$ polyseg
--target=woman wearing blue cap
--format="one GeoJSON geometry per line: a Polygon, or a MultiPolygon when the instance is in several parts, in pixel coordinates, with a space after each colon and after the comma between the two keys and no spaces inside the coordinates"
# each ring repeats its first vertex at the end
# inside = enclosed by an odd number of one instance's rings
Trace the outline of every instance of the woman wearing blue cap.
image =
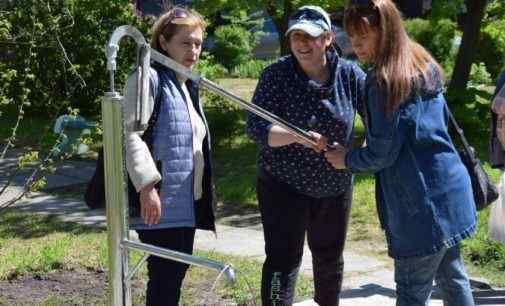
{"type": "Polygon", "coordinates": [[[343,272],[343,252],[352,197],[352,174],[346,170],[335,170],[325,159],[321,152],[327,142],[337,142],[345,146],[350,146],[356,109],[362,114],[362,93],[365,74],[358,66],[338,57],[336,52],[331,46],[333,37],[329,15],[318,6],[303,6],[291,17],[287,33],[291,54],[282,58],[264,70],[254,93],[253,103],[310,132],[319,146],[311,146],[287,131],[252,114],[247,119],[247,134],[258,143],[259,151],[257,165],[257,194],[264,232],[266,259],[263,266],[261,295],[263,305],[292,305],[296,280],[302,257],[305,234],[312,253],[315,291],[314,300],[320,305],[338,305],[338,298],[341,288],[343,272]]]}

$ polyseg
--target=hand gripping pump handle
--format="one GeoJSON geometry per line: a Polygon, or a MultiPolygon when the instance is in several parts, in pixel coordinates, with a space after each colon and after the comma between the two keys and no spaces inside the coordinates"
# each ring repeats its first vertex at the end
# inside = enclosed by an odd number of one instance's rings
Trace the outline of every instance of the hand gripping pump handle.
{"type": "Polygon", "coordinates": [[[243,108],[270,122],[278,125],[313,145],[318,145],[308,132],[298,127],[270,112],[254,104],[248,102],[228,91],[211,81],[199,75],[194,73],[186,67],[160,53],[152,49],[150,51],[152,59],[199,84],[203,87],[238,104],[243,108]]]}

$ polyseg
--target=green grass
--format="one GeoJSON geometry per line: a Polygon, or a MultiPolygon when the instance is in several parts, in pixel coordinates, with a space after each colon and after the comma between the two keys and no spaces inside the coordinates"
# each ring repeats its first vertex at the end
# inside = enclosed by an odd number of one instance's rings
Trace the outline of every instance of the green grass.
{"type": "MultiPolygon", "coordinates": [[[[256,165],[255,167],[256,146],[245,134],[245,127],[246,113],[235,104],[218,97],[212,94],[204,94],[204,101],[205,111],[212,134],[212,142],[214,169],[214,175],[218,198],[227,205],[236,205],[242,207],[247,207],[256,206],[255,182],[256,165]]],[[[233,91],[246,100],[249,101],[252,94],[251,88],[254,88],[255,80],[239,79],[237,80],[229,79],[218,80],[222,86],[237,89],[233,91]]]]}
{"type": "MultiPolygon", "coordinates": [[[[369,176],[357,176],[354,186],[353,205],[348,238],[350,242],[347,246],[369,255],[373,255],[388,261],[385,239],[377,218],[374,195],[375,189],[373,177],[369,176]]],[[[462,250],[467,269],[473,277],[484,277],[493,285],[500,287],[505,287],[505,245],[490,240],[488,236],[488,223],[490,207],[478,213],[478,228],[476,234],[462,243],[462,250]]],[[[494,182],[497,183],[501,172],[496,169],[491,169],[488,159],[488,138],[487,133],[477,132],[466,127],[468,141],[476,150],[478,156],[481,160],[486,171],[494,182]]],[[[357,120],[356,130],[358,134],[362,133],[361,121],[357,120]]]]}
{"type": "MultiPolygon", "coordinates": [[[[217,108],[210,107],[207,112],[214,137],[214,157],[216,172],[218,196],[226,204],[255,206],[256,202],[254,186],[256,149],[254,145],[244,136],[244,113],[235,109],[229,109],[225,112],[217,108]],[[220,133],[227,128],[230,129],[225,133],[220,133]],[[213,125],[218,128],[213,129],[213,125]]],[[[374,196],[375,190],[374,179],[371,175],[356,176],[348,238],[348,243],[346,247],[366,254],[376,256],[390,262],[388,257],[384,234],[380,227],[376,212],[375,200],[374,196]]],[[[476,235],[463,243],[463,253],[468,269],[473,276],[484,276],[495,286],[505,287],[505,246],[489,240],[487,233],[487,224],[489,209],[479,213],[479,227],[476,235]]],[[[475,149],[485,168],[494,182],[498,181],[500,170],[491,169],[488,161],[488,131],[484,128],[471,128],[467,126],[465,129],[468,140],[475,149]]],[[[250,97],[256,81],[246,80],[223,80],[219,83],[231,89],[240,88],[241,96],[250,97]],[[249,81],[249,93],[247,93],[247,85],[249,81]]],[[[464,123],[476,124],[473,112],[459,113],[458,120],[464,123]]],[[[355,145],[359,145],[363,132],[363,127],[361,120],[357,117],[355,130],[357,135],[355,145]]]]}
{"type": "MultiPolygon", "coordinates": [[[[0,280],[15,279],[23,275],[40,274],[62,269],[72,270],[85,269],[95,271],[107,270],[107,247],[105,230],[60,221],[54,217],[20,213],[14,210],[8,210],[2,217],[0,224],[0,280]]],[[[219,281],[214,292],[209,293],[211,297],[243,305],[261,304],[259,300],[261,269],[261,262],[245,257],[223,255],[213,252],[198,251],[194,254],[232,265],[237,273],[237,281],[236,286],[225,286],[224,280],[219,281]]],[[[183,287],[182,305],[194,305],[199,303],[208,293],[218,275],[217,271],[200,268],[191,267],[185,280],[183,287]]],[[[297,300],[306,299],[312,296],[313,290],[311,281],[307,277],[300,275],[297,285],[297,300]]],[[[49,296],[41,305],[82,305],[81,297],[49,296]]],[[[131,252],[130,265],[136,264],[141,256],[140,252],[131,252]]],[[[145,265],[136,277],[146,282],[147,278],[145,265]]],[[[102,300],[93,301],[92,305],[107,305],[107,300],[104,296],[102,300]]],[[[142,294],[133,297],[137,300],[142,300],[142,294]]]]}
{"type": "Polygon", "coordinates": [[[0,224],[0,279],[8,279],[31,272],[46,272],[56,269],[78,266],[91,269],[104,269],[107,265],[105,232],[102,230],[59,221],[56,217],[21,214],[10,210],[1,214],[2,220],[0,224]]]}
{"type": "MultiPolygon", "coordinates": [[[[260,297],[261,279],[261,262],[256,261],[246,258],[227,256],[211,252],[203,252],[199,251],[195,254],[222,262],[231,263],[236,273],[236,285],[233,287],[225,286],[226,282],[223,278],[218,284],[216,292],[221,298],[243,305],[261,305],[260,297]]],[[[217,274],[216,272],[201,268],[191,268],[188,273],[189,280],[185,281],[182,298],[182,304],[193,305],[201,305],[202,296],[192,292],[191,288],[211,288],[217,274]],[[195,294],[199,298],[195,300],[195,294]]],[[[296,288],[296,301],[305,300],[312,297],[313,293],[313,288],[312,281],[307,277],[300,274],[297,281],[296,288]]]]}
{"type": "MultiPolygon", "coordinates": [[[[77,305],[81,306],[85,305],[94,306],[104,306],[108,305],[107,298],[94,299],[75,297],[64,297],[57,295],[49,296],[41,302],[36,305],[39,306],[66,306],[73,305],[77,306],[77,305]]],[[[0,306],[12,306],[11,304],[7,304],[7,302],[0,299],[0,306]]],[[[34,306],[33,302],[26,304],[16,304],[16,306],[34,306]]],[[[141,302],[134,300],[133,305],[141,305],[141,302]]]]}
{"type": "Polygon", "coordinates": [[[242,207],[247,207],[256,206],[255,180],[256,166],[254,160],[256,153],[256,148],[245,136],[240,138],[234,143],[228,146],[216,145],[214,149],[214,156],[215,163],[220,166],[215,167],[215,179],[217,194],[219,199],[228,204],[239,205],[242,207]]]}
{"type": "MultiPolygon", "coordinates": [[[[1,216],[0,229],[0,279],[9,279],[21,274],[32,273],[43,273],[56,269],[68,269],[76,266],[93,269],[106,269],[107,258],[106,235],[104,231],[76,225],[58,222],[55,218],[27,215],[10,212],[1,216]]],[[[213,137],[213,159],[218,198],[226,205],[253,208],[257,205],[255,190],[255,174],[256,146],[245,135],[245,113],[229,102],[204,99],[206,111],[213,137]]],[[[356,176],[347,248],[366,255],[375,256],[391,263],[387,256],[385,240],[376,215],[374,181],[372,176],[356,176]]],[[[467,268],[472,276],[481,276],[490,280],[493,285],[505,287],[505,246],[489,240],[487,234],[487,221],[489,213],[489,209],[479,212],[479,227],[475,236],[463,243],[463,252],[467,268]]],[[[206,252],[197,252],[198,255],[212,258],[221,261],[232,263],[238,272],[238,285],[234,288],[227,288],[219,281],[215,295],[222,299],[240,303],[253,300],[259,305],[258,295],[260,283],[261,264],[248,258],[227,256],[206,252]]],[[[188,273],[184,286],[182,299],[183,304],[194,305],[206,297],[201,293],[209,289],[217,275],[215,272],[193,267],[188,273]]],[[[480,129],[467,129],[467,135],[471,144],[475,147],[487,171],[496,183],[500,174],[499,170],[491,170],[487,161],[487,134],[480,129]]],[[[225,79],[218,82],[224,86],[231,89],[246,100],[250,100],[256,80],[237,80],[225,79]]],[[[309,279],[302,277],[298,284],[297,293],[298,299],[311,296],[313,289],[309,279]]],[[[26,135],[27,139],[36,138],[35,134],[42,124],[33,121],[34,128],[25,125],[19,135],[26,135]]],[[[57,301],[58,297],[49,297],[45,305],[66,305],[72,303],[57,301]]],[[[356,120],[356,133],[364,133],[361,122],[356,120]]],[[[140,271],[139,278],[145,280],[145,268],[140,271]]],[[[135,253],[131,262],[138,260],[140,255],[135,253]]]]}
{"type": "MultiPolygon", "coordinates": [[[[224,88],[229,90],[243,99],[247,101],[251,101],[254,89],[257,83],[257,79],[246,79],[228,78],[226,79],[221,79],[217,80],[217,83],[224,88]]],[[[233,102],[228,102],[231,103],[233,102]]]]}
{"type": "MultiPolygon", "coordinates": [[[[107,268],[107,256],[106,233],[102,230],[69,223],[62,223],[54,217],[23,214],[11,210],[2,215],[0,226],[0,280],[13,279],[25,275],[44,273],[61,269],[82,268],[96,270],[103,270],[107,268]]],[[[216,179],[220,198],[232,205],[256,206],[256,198],[254,186],[255,164],[255,146],[243,133],[245,113],[236,109],[234,113],[221,113],[219,108],[212,115],[212,109],[208,110],[208,115],[214,116],[214,124],[225,124],[217,130],[223,131],[213,144],[216,179]]],[[[252,259],[197,251],[197,255],[233,264],[237,274],[237,285],[233,287],[224,286],[224,281],[218,282],[215,293],[210,296],[240,304],[260,305],[259,299],[261,271],[261,263],[252,259]]],[[[185,280],[181,305],[194,305],[199,303],[211,287],[218,273],[201,268],[191,267],[185,280]]],[[[20,131],[20,144],[33,143],[35,130],[39,130],[48,123],[44,120],[24,121],[33,125],[34,130],[23,125],[20,131]]],[[[81,297],[48,296],[40,305],[83,305],[81,297]]],[[[297,284],[297,300],[309,298],[313,293],[312,283],[308,278],[301,275],[297,284]]],[[[224,80],[225,85],[240,88],[242,81],[224,80]]],[[[141,255],[137,252],[132,252],[131,264],[138,261],[141,255]]],[[[144,266],[137,276],[146,281],[146,270],[144,266]]],[[[93,305],[107,305],[105,296],[103,300],[93,301],[93,305]]],[[[250,100],[250,92],[242,92],[244,99],[250,100]]],[[[133,296],[137,301],[143,297],[133,296]]],[[[256,81],[246,81],[247,85],[256,81]]]]}
{"type": "Polygon", "coordinates": [[[477,231],[473,237],[464,241],[462,251],[470,274],[483,277],[487,279],[493,284],[502,288],[505,288],[505,245],[489,239],[487,221],[489,217],[490,208],[488,208],[478,213],[479,221],[478,219],[479,225],[477,231]]]}

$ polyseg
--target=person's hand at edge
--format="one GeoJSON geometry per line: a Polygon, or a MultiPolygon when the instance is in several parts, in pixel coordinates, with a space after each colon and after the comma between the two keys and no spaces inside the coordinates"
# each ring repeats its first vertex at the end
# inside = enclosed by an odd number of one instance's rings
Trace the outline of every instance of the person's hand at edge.
{"type": "Polygon", "coordinates": [[[313,131],[308,132],[313,140],[314,140],[315,144],[313,144],[309,142],[302,138],[298,137],[295,134],[296,140],[294,140],[298,143],[303,145],[308,148],[312,149],[317,152],[319,153],[324,151],[327,147],[328,139],[324,136],[318,133],[313,131]]]}
{"type": "Polygon", "coordinates": [[[325,152],[325,157],[330,164],[336,169],[344,169],[346,168],[345,161],[345,157],[347,153],[347,149],[340,145],[336,144],[334,144],[332,149],[325,152]]]}
{"type": "Polygon", "coordinates": [[[160,198],[157,191],[154,187],[154,183],[148,185],[141,189],[140,194],[141,216],[145,224],[150,225],[148,226],[154,225],[159,223],[161,216],[161,203],[160,198]]]}

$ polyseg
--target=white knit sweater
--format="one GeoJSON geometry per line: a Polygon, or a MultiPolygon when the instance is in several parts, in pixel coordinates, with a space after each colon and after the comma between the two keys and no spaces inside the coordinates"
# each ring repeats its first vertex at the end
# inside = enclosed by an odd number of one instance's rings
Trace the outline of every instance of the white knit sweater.
{"type": "MultiPolygon", "coordinates": [[[[124,90],[124,104],[123,113],[125,125],[125,153],[126,165],[128,172],[133,184],[138,192],[146,186],[152,183],[158,183],[161,179],[161,175],[157,169],[154,161],[146,144],[141,138],[144,131],[134,131],[135,123],[136,102],[137,92],[137,72],[134,72],[127,80],[124,90]]],[[[148,103],[144,106],[146,110],[144,116],[149,119],[154,109],[154,98],[150,93],[148,103]]],[[[147,122],[148,120],[143,121],[147,122]]]]}

